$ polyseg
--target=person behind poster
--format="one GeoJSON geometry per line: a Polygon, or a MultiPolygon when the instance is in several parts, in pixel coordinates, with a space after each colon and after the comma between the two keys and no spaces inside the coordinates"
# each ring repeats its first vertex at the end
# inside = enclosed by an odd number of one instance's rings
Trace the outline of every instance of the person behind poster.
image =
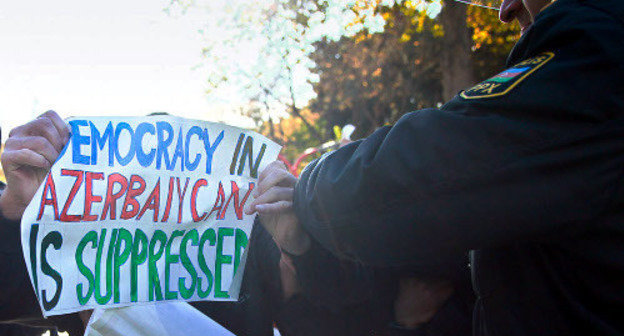
{"type": "MultiPolygon", "coordinates": [[[[318,306],[308,298],[301,294],[296,276],[280,256],[280,251],[266,231],[260,226],[255,229],[250,241],[249,254],[242,289],[243,301],[236,303],[210,302],[195,302],[191,304],[238,335],[272,335],[274,320],[281,332],[286,335],[317,335],[322,334],[357,335],[385,328],[387,315],[386,306],[381,304],[392,297],[383,298],[392,292],[391,287],[379,289],[379,300],[360,300],[357,306],[330,309],[318,306]]],[[[2,303],[0,311],[0,322],[5,323],[11,321],[33,325],[46,325],[51,328],[55,323],[62,330],[68,330],[73,335],[82,333],[89,316],[88,311],[77,314],[58,316],[45,320],[41,318],[41,314],[31,287],[27,278],[22,256],[19,252],[20,246],[9,241],[4,246],[3,261],[5,273],[2,278],[4,288],[9,288],[0,298],[2,303]]],[[[19,161],[28,156],[13,157],[11,153],[24,151],[27,142],[21,140],[25,137],[43,137],[51,131],[47,127],[54,127],[53,124],[35,120],[13,131],[4,162],[6,167],[33,168],[28,166],[27,161],[19,161]]],[[[15,237],[20,223],[3,219],[1,225],[5,237],[15,237]]],[[[19,203],[3,203],[11,210],[19,210],[19,203]]],[[[54,112],[48,112],[39,118],[59,118],[54,112]]],[[[36,153],[47,146],[29,148],[36,153]]],[[[294,183],[295,179],[291,178],[289,183],[294,183]]],[[[44,171],[38,176],[45,176],[44,171]]],[[[25,200],[31,196],[24,195],[25,200]]]]}

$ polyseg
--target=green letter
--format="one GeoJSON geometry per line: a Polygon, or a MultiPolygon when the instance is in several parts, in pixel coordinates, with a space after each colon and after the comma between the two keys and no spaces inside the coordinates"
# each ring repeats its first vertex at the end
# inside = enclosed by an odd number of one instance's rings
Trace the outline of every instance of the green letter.
{"type": "Polygon", "coordinates": [[[183,237],[180,248],[180,257],[182,265],[186,269],[190,276],[191,280],[191,284],[190,288],[185,288],[185,278],[178,278],[178,284],[179,292],[184,299],[189,299],[193,294],[195,290],[197,278],[197,273],[187,253],[187,245],[189,240],[191,240],[193,246],[197,246],[199,238],[197,230],[194,229],[190,231],[183,237]]]}
{"type": "Polygon", "coordinates": [[[208,297],[211,291],[212,287],[213,280],[213,276],[211,271],[207,265],[206,260],[203,254],[204,249],[204,245],[207,239],[210,243],[209,246],[214,246],[216,242],[216,235],[214,229],[208,228],[202,235],[200,239],[199,247],[198,252],[198,261],[200,268],[206,276],[208,285],[206,290],[202,290],[201,286],[202,278],[198,277],[197,283],[198,289],[198,295],[201,299],[208,297]]]}
{"type": "Polygon", "coordinates": [[[234,273],[235,275],[240,262],[241,256],[241,254],[242,250],[246,248],[248,244],[248,239],[244,230],[240,229],[237,228],[235,232],[235,247],[234,254],[235,252],[234,259],[234,273]]]}
{"type": "Polygon", "coordinates": [[[39,224],[32,224],[31,227],[29,243],[30,249],[30,259],[31,267],[33,278],[35,293],[39,299],[38,281],[37,274],[39,272],[33,271],[37,269],[36,245],[37,241],[37,237],[39,230],[39,224]]]}
{"type": "Polygon", "coordinates": [[[91,242],[92,248],[97,248],[97,231],[90,231],[85,235],[79,243],[77,247],[75,257],[80,273],[84,275],[88,282],[88,288],[87,292],[83,297],[82,292],[83,284],[79,283],[76,288],[77,298],[80,305],[85,305],[91,297],[93,293],[93,284],[95,280],[93,272],[84,264],[83,257],[83,253],[86,246],[88,242],[91,242]]]}
{"type": "Polygon", "coordinates": [[[112,230],[111,239],[109,243],[109,246],[106,263],[106,294],[102,296],[100,287],[101,277],[101,257],[106,234],[106,229],[102,229],[100,237],[100,241],[97,252],[96,258],[95,281],[95,298],[97,303],[101,305],[107,304],[110,300],[112,296],[112,262],[115,242],[117,237],[118,232],[117,228],[112,230]]]}
{"type": "Polygon", "coordinates": [[[222,264],[232,264],[232,255],[223,255],[223,243],[224,237],[234,235],[234,228],[218,228],[218,235],[216,251],[215,270],[215,298],[229,298],[229,295],[227,291],[221,291],[222,271],[222,264]]]}
{"type": "Polygon", "coordinates": [[[130,232],[124,228],[120,228],[118,238],[115,245],[114,254],[114,303],[119,303],[120,301],[119,285],[120,279],[120,268],[128,259],[130,255],[132,247],[132,236],[130,232]],[[124,244],[123,252],[120,253],[122,240],[124,244]]]}
{"type": "Polygon", "coordinates": [[[170,300],[177,299],[177,292],[169,290],[170,276],[170,264],[179,262],[179,255],[171,255],[171,244],[175,238],[183,235],[184,231],[174,230],[172,233],[172,235],[167,243],[165,255],[165,299],[170,300]]]}
{"type": "Polygon", "coordinates": [[[43,308],[48,311],[55,307],[58,303],[61,293],[63,280],[60,274],[49,265],[46,258],[46,250],[51,244],[58,251],[61,247],[63,239],[61,235],[58,231],[51,231],[42,240],[40,257],[42,265],[41,266],[41,271],[45,274],[49,276],[55,281],[57,289],[54,295],[50,301],[47,300],[46,295],[46,290],[42,290],[42,296],[43,308]]]}
{"type": "Polygon", "coordinates": [[[166,234],[161,230],[156,230],[150,242],[149,247],[148,262],[149,276],[149,301],[154,301],[154,296],[156,296],[156,300],[159,301],[163,300],[162,294],[156,262],[160,259],[164,251],[167,240],[166,234]],[[155,253],[154,249],[157,242],[160,242],[159,248],[155,253]]]}
{"type": "Polygon", "coordinates": [[[132,302],[137,302],[138,298],[137,292],[138,274],[138,266],[146,261],[147,257],[147,249],[148,241],[147,237],[145,233],[138,228],[135,232],[135,236],[132,250],[131,261],[131,269],[130,273],[131,281],[131,290],[130,296],[132,302]],[[139,244],[143,245],[141,249],[139,249],[139,244]]]}

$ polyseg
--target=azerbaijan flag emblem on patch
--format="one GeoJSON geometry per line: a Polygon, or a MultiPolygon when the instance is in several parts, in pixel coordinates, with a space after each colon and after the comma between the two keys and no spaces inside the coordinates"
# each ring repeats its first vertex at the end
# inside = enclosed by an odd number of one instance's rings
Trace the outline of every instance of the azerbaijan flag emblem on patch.
{"type": "Polygon", "coordinates": [[[487,80],[471,88],[461,92],[460,96],[465,99],[476,99],[497,97],[502,96],[508,93],[515,87],[531,74],[537,70],[553,58],[555,54],[551,52],[545,52],[535,57],[527,59],[510,68],[487,80]]]}
{"type": "Polygon", "coordinates": [[[512,68],[504,71],[494,77],[492,77],[489,81],[502,83],[507,82],[513,79],[519,75],[530,69],[530,67],[524,67],[520,68],[512,68]]]}

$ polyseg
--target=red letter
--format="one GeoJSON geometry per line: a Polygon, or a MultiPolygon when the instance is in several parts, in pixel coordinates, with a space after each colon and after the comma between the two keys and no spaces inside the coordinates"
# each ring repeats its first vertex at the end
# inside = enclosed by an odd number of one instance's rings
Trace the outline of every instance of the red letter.
{"type": "Polygon", "coordinates": [[[204,219],[206,215],[205,211],[204,213],[201,217],[197,214],[196,203],[198,189],[203,186],[209,185],[205,179],[199,179],[194,185],[192,191],[190,208],[191,206],[191,212],[194,222],[198,222],[204,219]]]}
{"type": "Polygon", "coordinates": [[[234,194],[234,200],[234,206],[236,214],[238,220],[242,220],[243,215],[243,211],[245,204],[252,192],[255,186],[255,182],[250,182],[249,185],[248,190],[243,199],[239,204],[238,200],[239,202],[239,192],[238,194],[239,189],[235,182],[231,180],[232,186],[232,194],[234,194]],[[235,195],[234,192],[235,187],[236,189],[236,193],[235,195]]]}
{"type": "Polygon", "coordinates": [[[149,209],[154,211],[153,217],[153,221],[157,223],[159,210],[160,188],[160,178],[159,178],[153,190],[146,201],[144,205],[137,218],[137,220],[140,220],[146,211],[149,209]]]}
{"type": "Polygon", "coordinates": [[[116,202],[126,191],[128,187],[128,182],[126,178],[122,175],[118,173],[115,173],[108,176],[107,193],[101,218],[102,220],[106,219],[106,213],[110,208],[110,219],[115,221],[116,217],[116,202]],[[114,185],[115,183],[119,184],[121,188],[117,193],[113,193],[114,185]]]}
{"type": "Polygon", "coordinates": [[[72,203],[74,198],[82,183],[84,178],[84,171],[61,169],[61,176],[74,176],[76,179],[71,189],[68,197],[61,213],[60,218],[61,222],[77,222],[82,219],[82,215],[68,215],[67,212],[72,203]]]}
{"type": "Polygon", "coordinates": [[[177,189],[179,197],[178,219],[178,223],[181,223],[182,217],[183,212],[182,211],[183,200],[189,183],[190,178],[186,178],[185,186],[184,187],[183,191],[181,191],[180,184],[180,179],[176,177],[177,185],[177,189]]]}
{"type": "Polygon", "coordinates": [[[44,206],[48,205],[52,205],[54,210],[54,219],[59,220],[58,204],[56,195],[55,186],[51,173],[49,173],[47,177],[44,189],[42,195],[42,199],[40,204],[40,208],[37,220],[41,220],[44,209],[44,206]],[[51,198],[45,198],[49,189],[49,193],[50,191],[51,198]]]}
{"type": "Polygon", "coordinates": [[[219,214],[224,205],[225,199],[224,191],[223,186],[221,182],[219,182],[219,184],[217,198],[210,212],[206,218],[206,219],[210,217],[211,214],[215,211],[217,211],[216,218],[217,219],[221,219],[223,218],[219,218],[219,214]]]}
{"type": "Polygon", "coordinates": [[[168,219],[170,211],[172,199],[173,187],[174,181],[174,177],[170,177],[168,192],[168,194],[166,204],[165,211],[161,220],[161,222],[166,222],[168,219]]]}
{"type": "Polygon", "coordinates": [[[97,215],[91,215],[91,209],[92,203],[98,203],[102,201],[102,197],[98,195],[92,195],[92,182],[95,178],[95,180],[104,180],[104,175],[100,172],[86,172],[85,185],[85,206],[84,210],[83,221],[92,221],[97,220],[97,215]]]}
{"type": "Polygon", "coordinates": [[[144,179],[137,175],[132,175],[130,179],[128,191],[126,195],[122,210],[120,217],[122,219],[128,219],[136,216],[140,209],[140,205],[136,198],[138,196],[143,193],[146,187],[146,183],[144,179]],[[135,183],[139,183],[138,188],[134,188],[135,183]],[[128,210],[131,205],[132,210],[128,210]]]}
{"type": "Polygon", "coordinates": [[[253,182],[250,182],[248,191],[243,198],[242,202],[239,202],[239,188],[235,182],[231,180],[231,192],[230,196],[227,201],[217,216],[217,219],[224,219],[226,211],[232,198],[234,198],[234,207],[237,219],[241,221],[243,214],[243,208],[255,185],[253,182]]]}

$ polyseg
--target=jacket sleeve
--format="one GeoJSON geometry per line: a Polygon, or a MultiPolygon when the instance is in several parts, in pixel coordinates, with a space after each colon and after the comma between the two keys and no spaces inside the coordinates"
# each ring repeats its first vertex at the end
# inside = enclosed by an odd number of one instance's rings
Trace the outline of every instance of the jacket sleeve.
{"type": "Polygon", "coordinates": [[[373,268],[359,263],[339,259],[314,241],[310,250],[300,256],[292,256],[293,263],[296,269],[298,280],[304,296],[315,305],[324,307],[334,312],[339,311],[351,305],[358,304],[369,301],[376,295],[375,280],[375,273],[373,268]]]}
{"type": "MultiPolygon", "coordinates": [[[[551,20],[566,27],[555,27],[555,32],[536,40],[538,44],[529,49],[536,53],[551,50],[556,54],[553,60],[527,78],[506,96],[470,101],[457,97],[441,109],[427,109],[405,115],[394,126],[380,129],[367,138],[344,147],[311,163],[303,172],[295,190],[295,210],[303,226],[323,246],[339,256],[378,266],[416,265],[427,268],[455,258],[467,250],[495,246],[526,240],[548,239],[562,230],[582,230],[586,223],[606,210],[621,181],[624,164],[624,141],[623,64],[620,52],[624,51],[623,27],[604,14],[588,11],[584,14],[551,20]]],[[[540,27],[537,22],[532,33],[538,37],[540,27]]]]}
{"type": "Polygon", "coordinates": [[[20,243],[20,223],[17,221],[12,221],[4,218],[0,212],[0,236],[4,240],[0,246],[0,289],[0,322],[19,322],[34,321],[43,319],[36,297],[29,278],[20,243]]]}
{"type": "Polygon", "coordinates": [[[52,328],[58,327],[60,331],[69,331],[72,335],[84,333],[84,326],[77,313],[58,316],[54,316],[44,320],[29,278],[20,243],[20,222],[5,219],[0,211],[0,236],[4,240],[0,246],[0,323],[16,323],[30,326],[52,328]]]}
{"type": "Polygon", "coordinates": [[[273,335],[273,325],[276,315],[282,304],[281,284],[279,267],[280,251],[270,235],[259,222],[257,217],[249,242],[247,261],[245,267],[240,295],[238,302],[208,301],[191,302],[190,304],[238,336],[252,335],[273,335]]]}

